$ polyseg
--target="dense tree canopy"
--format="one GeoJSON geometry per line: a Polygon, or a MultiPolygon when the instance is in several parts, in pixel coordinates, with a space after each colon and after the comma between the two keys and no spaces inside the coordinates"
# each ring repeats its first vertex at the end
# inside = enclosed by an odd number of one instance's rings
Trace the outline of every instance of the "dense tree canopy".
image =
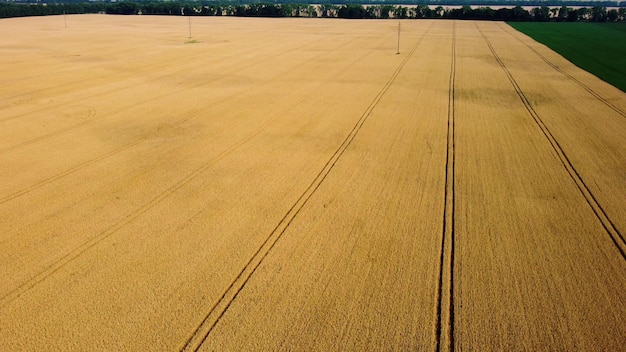
{"type": "MultiPolygon", "coordinates": [[[[287,17],[332,17],[356,19],[365,19],[408,18],[412,19],[433,18],[518,21],[577,21],[614,22],[626,20],[626,1],[623,7],[608,9],[603,3],[611,3],[615,6],[623,3],[611,2],[595,2],[596,6],[570,8],[564,1],[560,7],[550,8],[544,4],[528,10],[518,4],[531,3],[533,1],[516,1],[517,6],[500,8],[495,10],[487,6],[474,6],[466,5],[451,7],[435,6],[438,0],[430,1],[431,5],[420,4],[414,5],[403,5],[351,3],[343,4],[339,1],[314,5],[287,0],[281,3],[273,2],[235,3],[231,1],[222,2],[204,1],[133,1],[111,2],[84,2],[70,0],[63,3],[28,3],[0,2],[0,18],[10,17],[90,13],[125,14],[205,16],[287,17]]],[[[471,3],[502,3],[503,0],[484,0],[471,3]]],[[[445,3],[466,3],[466,0],[450,0],[445,3]]]]}

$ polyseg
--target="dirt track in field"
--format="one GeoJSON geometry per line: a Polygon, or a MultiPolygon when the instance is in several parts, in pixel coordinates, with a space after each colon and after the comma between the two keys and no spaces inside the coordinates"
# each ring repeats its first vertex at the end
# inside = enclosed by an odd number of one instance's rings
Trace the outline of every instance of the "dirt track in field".
{"type": "Polygon", "coordinates": [[[9,350],[426,350],[620,350],[626,341],[626,95],[500,22],[402,21],[400,54],[396,55],[397,22],[289,19],[192,18],[192,38],[188,38],[188,18],[172,17],[82,15],[60,16],[0,20],[0,265],[0,347],[9,350]]]}

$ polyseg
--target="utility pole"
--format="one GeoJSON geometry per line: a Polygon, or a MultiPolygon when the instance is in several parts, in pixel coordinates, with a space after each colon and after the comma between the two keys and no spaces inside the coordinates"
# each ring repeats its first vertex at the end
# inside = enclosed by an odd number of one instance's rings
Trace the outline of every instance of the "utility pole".
{"type": "Polygon", "coordinates": [[[191,25],[191,17],[189,14],[188,18],[189,28],[189,38],[192,38],[191,25]]]}
{"type": "Polygon", "coordinates": [[[399,51],[400,47],[400,20],[398,23],[398,30],[397,47],[397,53],[396,53],[397,55],[400,54],[400,49],[399,51]]]}

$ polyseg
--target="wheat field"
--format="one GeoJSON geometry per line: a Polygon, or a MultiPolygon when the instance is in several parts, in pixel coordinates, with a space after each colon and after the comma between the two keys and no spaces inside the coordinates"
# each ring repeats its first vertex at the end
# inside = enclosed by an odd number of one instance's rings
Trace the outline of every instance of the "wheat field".
{"type": "Polygon", "coordinates": [[[355,350],[449,351],[454,350],[620,350],[626,342],[626,95],[501,22],[402,20],[398,52],[398,22],[393,20],[285,19],[79,15],[0,20],[0,69],[0,344],[3,350],[184,350],[188,351],[291,350],[312,351],[355,350]]]}

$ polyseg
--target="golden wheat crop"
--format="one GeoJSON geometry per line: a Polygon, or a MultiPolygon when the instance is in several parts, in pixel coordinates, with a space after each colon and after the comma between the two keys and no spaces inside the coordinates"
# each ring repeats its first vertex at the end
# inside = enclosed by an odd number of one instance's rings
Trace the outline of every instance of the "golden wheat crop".
{"type": "Polygon", "coordinates": [[[187,38],[189,21],[182,17],[80,15],[60,17],[1,19],[0,74],[0,346],[6,350],[533,350],[620,350],[626,342],[626,95],[504,24],[497,22],[402,20],[400,54],[396,54],[398,22],[382,20],[192,18],[193,38],[187,38]]]}

